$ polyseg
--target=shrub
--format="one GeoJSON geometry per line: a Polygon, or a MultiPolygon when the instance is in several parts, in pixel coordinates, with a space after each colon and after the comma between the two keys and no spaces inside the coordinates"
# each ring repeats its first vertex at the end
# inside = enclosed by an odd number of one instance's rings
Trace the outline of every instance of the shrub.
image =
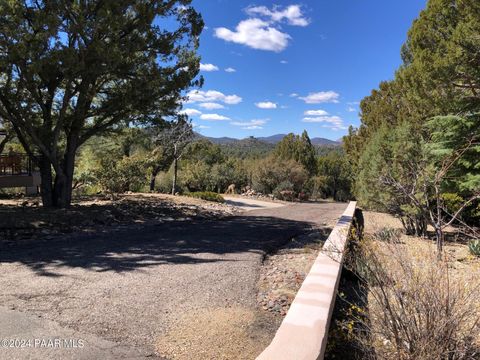
{"type": "Polygon", "coordinates": [[[146,184],[146,169],[145,162],[141,159],[137,157],[124,157],[119,160],[111,156],[101,158],[99,166],[95,171],[95,176],[100,186],[106,191],[113,194],[122,193],[128,191],[140,191],[146,184]]]}
{"type": "Polygon", "coordinates": [[[289,181],[284,181],[278,185],[273,191],[273,195],[277,198],[281,200],[289,201],[293,201],[295,199],[296,195],[294,190],[292,189],[294,188],[293,184],[289,181]]]}
{"type": "Polygon", "coordinates": [[[189,193],[186,195],[195,198],[199,198],[208,201],[223,203],[225,202],[224,198],[219,194],[212,192],[204,191],[206,192],[195,192],[189,193]]]}
{"type": "Polygon", "coordinates": [[[207,164],[200,161],[194,162],[189,162],[183,167],[181,172],[182,176],[181,184],[185,186],[190,192],[209,191],[214,190],[215,186],[212,184],[211,173],[211,167],[207,164]]]}
{"type": "MultiPolygon", "coordinates": [[[[352,333],[366,353],[373,353],[372,358],[379,359],[421,360],[474,359],[479,354],[480,320],[478,299],[480,295],[478,278],[473,275],[452,281],[448,262],[438,260],[433,252],[416,251],[410,246],[396,242],[394,234],[388,243],[365,240],[350,259],[354,264],[354,268],[364,284],[364,296],[368,296],[368,306],[365,317],[359,316],[354,319],[356,331],[352,333]]],[[[345,326],[348,332],[347,326],[353,322],[349,321],[345,326]]]]}
{"type": "Polygon", "coordinates": [[[468,243],[468,247],[471,254],[480,257],[480,239],[474,239],[476,240],[472,240],[468,243]]]}
{"type": "Polygon", "coordinates": [[[267,194],[271,194],[279,185],[285,182],[292,184],[292,190],[297,193],[303,190],[304,186],[308,179],[308,174],[302,165],[293,160],[284,160],[273,157],[270,156],[257,162],[255,170],[253,174],[253,188],[257,191],[267,194]]]}
{"type": "Polygon", "coordinates": [[[399,241],[400,236],[401,232],[400,229],[398,229],[387,227],[383,227],[375,232],[374,236],[376,240],[384,242],[394,242],[399,241]]]}

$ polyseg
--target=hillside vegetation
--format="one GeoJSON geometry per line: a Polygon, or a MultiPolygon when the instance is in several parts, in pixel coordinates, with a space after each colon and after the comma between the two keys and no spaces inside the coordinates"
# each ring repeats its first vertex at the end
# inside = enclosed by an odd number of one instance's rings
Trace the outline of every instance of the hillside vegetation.
{"type": "Polygon", "coordinates": [[[102,192],[113,193],[148,190],[171,194],[175,177],[175,193],[217,192],[222,193],[233,186],[236,193],[248,190],[258,194],[270,195],[287,200],[331,197],[337,200],[346,200],[350,195],[350,182],[342,149],[337,146],[313,146],[306,131],[301,136],[289,134],[276,144],[270,144],[255,138],[249,138],[228,143],[216,144],[206,138],[193,135],[185,141],[175,142],[175,136],[164,137],[163,130],[158,134],[152,129],[127,128],[118,133],[114,139],[109,137],[94,138],[81,149],[79,160],[75,175],[76,192],[82,194],[102,192]],[[177,166],[173,164],[175,144],[177,149],[177,166]]]}
{"type": "Polygon", "coordinates": [[[442,249],[445,229],[451,225],[460,226],[462,233],[473,237],[478,236],[476,228],[480,222],[480,75],[479,69],[480,61],[480,3],[475,0],[431,0],[409,30],[407,40],[401,50],[403,63],[396,72],[393,80],[383,82],[368,96],[361,101],[361,125],[358,129],[350,128],[349,135],[344,138],[344,147],[355,181],[353,192],[362,206],[390,213],[400,217],[408,234],[427,235],[427,225],[434,229],[439,253],[442,249]]]}

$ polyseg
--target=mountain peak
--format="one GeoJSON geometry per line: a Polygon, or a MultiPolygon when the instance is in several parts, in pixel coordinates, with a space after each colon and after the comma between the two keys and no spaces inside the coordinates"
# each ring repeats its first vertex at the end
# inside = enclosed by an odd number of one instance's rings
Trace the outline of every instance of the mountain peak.
{"type": "MultiPolygon", "coordinates": [[[[270,144],[276,144],[282,140],[287,134],[277,134],[266,137],[260,137],[256,138],[252,136],[243,139],[239,139],[227,137],[221,137],[217,138],[213,137],[207,137],[200,134],[196,134],[200,137],[206,138],[212,142],[216,144],[227,144],[232,143],[245,142],[255,140],[265,143],[270,144]]],[[[341,141],[336,141],[324,138],[319,137],[311,138],[311,144],[319,146],[337,146],[341,145],[341,141]]]]}

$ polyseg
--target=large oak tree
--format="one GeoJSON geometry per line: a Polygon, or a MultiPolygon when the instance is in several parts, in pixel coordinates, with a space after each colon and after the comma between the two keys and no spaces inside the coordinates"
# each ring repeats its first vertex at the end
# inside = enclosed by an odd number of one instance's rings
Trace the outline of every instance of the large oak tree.
{"type": "Polygon", "coordinates": [[[66,207],[71,203],[72,181],[77,149],[91,137],[129,123],[160,121],[174,115],[180,106],[182,90],[196,84],[194,80],[198,73],[200,59],[196,54],[198,39],[203,27],[202,17],[190,6],[191,0],[160,1],[156,0],[55,0],[15,1],[0,2],[0,116],[11,124],[19,140],[27,152],[39,164],[42,180],[42,198],[44,206],[66,207]]]}

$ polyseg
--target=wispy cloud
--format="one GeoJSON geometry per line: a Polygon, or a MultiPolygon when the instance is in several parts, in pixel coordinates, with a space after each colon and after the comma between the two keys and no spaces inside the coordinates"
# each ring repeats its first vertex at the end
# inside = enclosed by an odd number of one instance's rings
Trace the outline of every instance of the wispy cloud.
{"type": "Polygon", "coordinates": [[[357,110],[357,109],[351,106],[350,105],[347,109],[348,112],[356,112],[357,110]]]}
{"type": "Polygon", "coordinates": [[[329,129],[337,131],[338,130],[343,130],[347,128],[344,124],[342,119],[338,116],[319,116],[317,117],[306,117],[301,121],[308,123],[320,123],[324,124],[322,126],[329,129]]]}
{"type": "Polygon", "coordinates": [[[208,102],[204,103],[200,103],[198,106],[205,109],[210,110],[219,109],[223,109],[226,107],[221,104],[212,102],[208,102]]]}
{"type": "Polygon", "coordinates": [[[304,112],[304,115],[309,116],[327,116],[328,114],[329,113],[324,110],[308,110],[304,112]]]}
{"type": "Polygon", "coordinates": [[[208,129],[212,127],[204,125],[203,125],[195,123],[192,123],[193,128],[198,129],[208,129]]]}
{"type": "Polygon", "coordinates": [[[288,61],[286,60],[281,60],[280,63],[283,64],[288,64],[288,61]]]}
{"type": "Polygon", "coordinates": [[[229,67],[225,69],[225,72],[229,73],[233,73],[236,72],[236,69],[231,67],[229,67]]]}
{"type": "Polygon", "coordinates": [[[323,92],[319,92],[311,93],[304,97],[298,97],[307,103],[309,104],[326,103],[338,103],[339,94],[333,91],[321,91],[323,92]]]}
{"type": "Polygon", "coordinates": [[[263,125],[267,123],[268,119],[255,119],[245,122],[240,122],[236,121],[229,123],[232,125],[240,127],[246,130],[263,129],[263,125]]]}
{"type": "Polygon", "coordinates": [[[269,101],[264,101],[266,102],[261,102],[255,103],[255,106],[261,109],[275,109],[277,108],[277,104],[269,101]]]}
{"type": "Polygon", "coordinates": [[[204,91],[200,90],[191,90],[187,95],[188,99],[187,103],[204,102],[202,103],[211,102],[222,102],[226,104],[230,104],[231,105],[240,103],[243,99],[237,95],[226,95],[219,91],[213,90],[204,91]]]}
{"type": "Polygon", "coordinates": [[[197,116],[202,114],[202,112],[196,109],[190,108],[185,108],[187,109],[182,109],[179,113],[183,115],[192,116],[197,116]]]}
{"type": "Polygon", "coordinates": [[[201,63],[200,66],[200,71],[211,72],[216,71],[220,70],[219,69],[216,65],[208,63],[206,64],[201,63]]]}
{"type": "Polygon", "coordinates": [[[211,114],[202,114],[200,117],[200,119],[204,120],[215,121],[221,121],[230,120],[230,118],[225,116],[213,113],[211,114]]]}
{"type": "Polygon", "coordinates": [[[265,6],[258,6],[250,7],[246,9],[247,14],[254,16],[263,16],[271,19],[272,22],[280,22],[284,20],[290,25],[295,26],[301,26],[303,27],[309,25],[310,20],[305,17],[303,13],[300,5],[291,5],[283,9],[279,6],[275,6],[271,9],[269,9],[265,6]]]}

